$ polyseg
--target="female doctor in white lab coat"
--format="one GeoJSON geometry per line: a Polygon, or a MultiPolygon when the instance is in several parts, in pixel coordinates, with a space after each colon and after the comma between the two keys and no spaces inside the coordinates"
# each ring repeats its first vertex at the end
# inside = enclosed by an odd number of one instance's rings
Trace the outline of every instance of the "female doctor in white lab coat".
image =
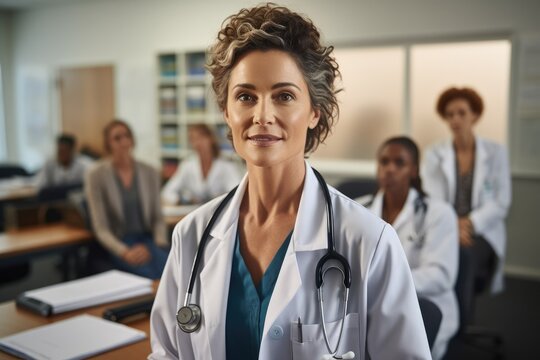
{"type": "Polygon", "coordinates": [[[161,196],[164,203],[174,205],[181,203],[200,204],[227,192],[237,185],[241,178],[241,174],[234,163],[220,157],[220,150],[218,140],[209,125],[205,124],[192,124],[188,129],[188,134],[189,142],[196,153],[192,156],[182,161],[178,169],[165,185],[162,191],[161,196]]]}
{"type": "Polygon", "coordinates": [[[380,190],[374,195],[370,195],[357,199],[360,203],[370,208],[372,212],[391,224],[396,230],[407,257],[418,296],[430,300],[441,310],[442,316],[441,324],[432,348],[433,359],[441,359],[444,355],[449,341],[456,332],[459,324],[459,310],[454,288],[458,270],[458,223],[454,210],[446,203],[426,196],[423,191],[419,170],[419,151],[417,145],[409,137],[395,137],[387,140],[382,144],[378,152],[377,178],[380,190]]]}
{"type": "Polygon", "coordinates": [[[247,164],[247,174],[211,229],[201,262],[195,275],[195,285],[190,302],[200,305],[202,322],[197,330],[186,334],[177,324],[177,311],[183,305],[195,255],[205,227],[223,197],[211,201],[187,216],[175,227],[170,255],[160,283],[151,316],[151,359],[319,359],[330,353],[356,359],[429,359],[430,355],[411,275],[395,230],[367,210],[333,189],[329,188],[334,213],[336,250],[350,263],[352,284],[345,318],[341,314],[344,304],[343,281],[338,271],[329,271],[324,277],[323,293],[325,321],[331,352],[323,336],[321,315],[315,287],[315,268],[320,258],[327,253],[327,213],[322,188],[303,156],[315,149],[331,129],[337,109],[334,82],[339,73],[330,48],[320,45],[319,33],[311,21],[285,8],[268,4],[242,11],[226,20],[211,51],[210,68],[219,105],[231,130],[234,148],[247,164]],[[333,349],[338,341],[342,318],[344,327],[337,351],[333,349]]]}
{"type": "Polygon", "coordinates": [[[469,88],[449,88],[441,94],[437,103],[437,111],[447,124],[452,132],[452,139],[444,141],[433,146],[426,151],[422,168],[422,175],[426,191],[430,196],[447,202],[453,205],[459,218],[460,236],[460,245],[464,250],[469,252],[474,259],[475,285],[477,293],[490,288],[493,293],[501,291],[503,287],[503,271],[506,243],[505,221],[511,202],[511,182],[507,151],[503,146],[474,135],[473,128],[483,113],[483,101],[477,92],[469,88]]]}

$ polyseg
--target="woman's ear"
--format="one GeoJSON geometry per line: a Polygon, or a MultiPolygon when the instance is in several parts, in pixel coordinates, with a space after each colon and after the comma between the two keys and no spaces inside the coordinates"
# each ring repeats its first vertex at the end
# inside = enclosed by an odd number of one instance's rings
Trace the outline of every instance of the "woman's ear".
{"type": "Polygon", "coordinates": [[[316,107],[312,109],[312,117],[308,125],[308,126],[310,129],[314,129],[317,125],[320,119],[320,117],[321,113],[320,108],[316,107]]]}
{"type": "Polygon", "coordinates": [[[223,110],[223,115],[225,120],[228,126],[229,125],[230,127],[229,122],[229,117],[227,108],[226,106],[223,110]]]}

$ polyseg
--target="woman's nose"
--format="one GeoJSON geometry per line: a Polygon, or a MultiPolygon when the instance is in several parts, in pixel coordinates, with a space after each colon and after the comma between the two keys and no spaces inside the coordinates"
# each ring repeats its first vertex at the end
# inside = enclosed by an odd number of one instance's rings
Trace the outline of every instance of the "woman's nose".
{"type": "Polygon", "coordinates": [[[253,123],[260,125],[265,125],[270,124],[274,122],[273,106],[272,105],[271,99],[261,99],[255,107],[255,110],[253,118],[253,123]]]}

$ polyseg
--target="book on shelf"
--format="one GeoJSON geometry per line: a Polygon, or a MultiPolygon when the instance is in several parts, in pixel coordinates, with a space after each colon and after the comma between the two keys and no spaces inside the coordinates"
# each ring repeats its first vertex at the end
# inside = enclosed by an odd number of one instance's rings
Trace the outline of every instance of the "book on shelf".
{"type": "Polygon", "coordinates": [[[177,58],[175,54],[163,54],[165,55],[160,55],[159,60],[159,64],[160,76],[165,79],[174,79],[177,75],[177,58]]]}
{"type": "Polygon", "coordinates": [[[228,138],[229,127],[225,124],[217,124],[216,127],[216,134],[219,142],[220,148],[221,150],[226,151],[233,151],[233,148],[231,142],[228,138]]]}
{"type": "Polygon", "coordinates": [[[191,85],[186,88],[186,106],[189,113],[197,113],[204,112],[206,107],[205,88],[203,84],[202,86],[196,85],[191,85]]]}
{"type": "Polygon", "coordinates": [[[177,90],[176,86],[162,86],[159,90],[159,108],[160,114],[165,115],[173,115],[178,113],[177,100],[177,90]]]}
{"type": "Polygon", "coordinates": [[[162,125],[161,130],[161,135],[160,133],[161,138],[162,150],[177,150],[179,146],[178,135],[178,129],[176,125],[162,125]]]}
{"type": "Polygon", "coordinates": [[[190,53],[186,54],[187,60],[187,74],[194,76],[204,76],[206,72],[205,67],[206,60],[206,56],[204,52],[199,52],[195,53],[190,53]]]}

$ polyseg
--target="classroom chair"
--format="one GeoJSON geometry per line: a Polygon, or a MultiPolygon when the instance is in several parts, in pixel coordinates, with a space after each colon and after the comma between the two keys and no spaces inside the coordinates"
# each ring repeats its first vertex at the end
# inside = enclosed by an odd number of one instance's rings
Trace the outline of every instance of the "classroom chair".
{"type": "Polygon", "coordinates": [[[438,306],[430,300],[423,298],[418,298],[419,302],[420,308],[422,315],[427,336],[430,349],[432,348],[440,327],[442,319],[442,313],[438,306]]]}
{"type": "Polygon", "coordinates": [[[460,325],[456,337],[464,343],[490,355],[495,359],[504,359],[504,345],[502,336],[493,330],[473,325],[474,315],[474,306],[476,298],[475,283],[472,264],[473,260],[470,253],[460,248],[459,257],[459,266],[458,277],[455,285],[455,289],[460,315],[460,325]]]}
{"type": "Polygon", "coordinates": [[[353,199],[366,195],[373,194],[377,189],[377,183],[375,178],[360,178],[356,179],[350,179],[342,182],[336,186],[336,189],[350,198],[353,199]]]}

